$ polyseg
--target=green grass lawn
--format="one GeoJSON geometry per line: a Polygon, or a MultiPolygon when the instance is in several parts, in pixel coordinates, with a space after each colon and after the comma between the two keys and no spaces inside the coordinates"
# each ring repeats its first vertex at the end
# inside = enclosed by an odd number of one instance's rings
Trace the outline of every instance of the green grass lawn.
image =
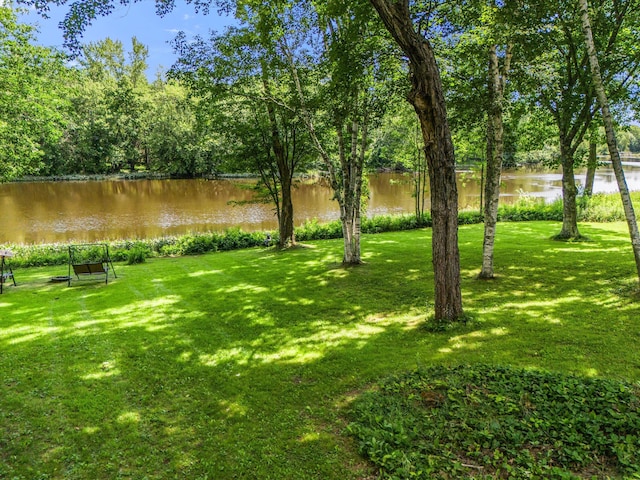
{"type": "Polygon", "coordinates": [[[341,479],[374,477],[375,471],[358,454],[355,440],[346,433],[345,411],[360,392],[382,377],[424,366],[470,364],[507,365],[631,381],[640,381],[640,307],[633,256],[625,223],[581,225],[581,232],[592,240],[584,243],[558,243],[549,238],[560,230],[557,222],[499,224],[495,256],[496,281],[476,281],[481,262],[482,224],[460,227],[464,306],[476,321],[470,326],[434,335],[420,327],[432,309],[433,288],[429,229],[364,236],[362,243],[364,266],[342,269],[342,240],[316,241],[283,253],[259,248],[191,257],[154,259],[138,265],[115,264],[118,277],[106,285],[101,281],[48,284],[49,277],[67,274],[66,267],[15,269],[18,287],[7,286],[0,300],[0,479],[210,478],[341,479]]]}

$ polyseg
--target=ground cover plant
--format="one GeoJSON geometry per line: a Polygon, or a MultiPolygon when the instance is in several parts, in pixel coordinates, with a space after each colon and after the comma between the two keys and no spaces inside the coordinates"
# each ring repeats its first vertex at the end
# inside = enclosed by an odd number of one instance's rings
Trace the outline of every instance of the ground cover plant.
{"type": "Polygon", "coordinates": [[[389,378],[377,389],[362,396],[354,406],[349,431],[359,439],[361,451],[380,467],[383,478],[603,478],[640,476],[640,390],[637,385],[606,379],[594,379],[548,372],[486,365],[434,367],[389,378]]]}
{"type": "Polygon", "coordinates": [[[47,282],[53,276],[66,274],[66,266],[13,269],[19,286],[6,286],[0,301],[0,478],[20,479],[207,478],[339,479],[376,478],[377,468],[359,454],[358,442],[347,430],[350,413],[363,394],[385,377],[436,366],[475,365],[506,365],[527,370],[633,382],[640,380],[640,309],[632,254],[625,223],[580,225],[589,242],[569,243],[549,240],[558,230],[558,222],[499,223],[495,255],[496,281],[476,281],[481,261],[482,225],[466,225],[459,228],[465,309],[476,321],[465,327],[432,334],[423,329],[433,292],[428,229],[364,235],[362,247],[364,266],[342,269],[342,240],[307,241],[302,247],[282,252],[263,247],[174,258],[151,258],[139,264],[116,263],[118,278],[109,282],[73,281],[71,287],[47,282]]]}

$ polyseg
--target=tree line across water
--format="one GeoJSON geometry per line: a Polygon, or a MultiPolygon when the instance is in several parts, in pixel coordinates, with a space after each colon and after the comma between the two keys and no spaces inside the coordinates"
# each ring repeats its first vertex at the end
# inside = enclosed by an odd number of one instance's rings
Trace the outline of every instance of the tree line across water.
{"type": "MultiPolygon", "coordinates": [[[[77,64],[70,66],[66,53],[35,45],[34,27],[19,23],[16,12],[8,7],[1,7],[0,65],[3,87],[0,97],[3,120],[0,130],[0,180],[12,180],[25,175],[45,176],[107,174],[142,171],[183,177],[242,172],[258,173],[256,165],[265,154],[260,149],[237,151],[244,144],[254,143],[267,135],[261,112],[254,112],[251,118],[231,118],[247,115],[241,100],[248,103],[250,91],[226,104],[221,103],[222,94],[213,95],[210,85],[194,85],[186,75],[200,68],[202,62],[214,59],[219,52],[202,49],[207,41],[222,43],[227,36],[200,39],[199,51],[177,38],[175,47],[181,49],[183,56],[168,79],[161,71],[152,82],[146,77],[148,49],[134,37],[129,47],[110,39],[82,46],[77,64]]],[[[480,162],[485,158],[484,106],[472,98],[465,102],[463,89],[478,89],[483,81],[481,67],[471,73],[472,63],[484,60],[480,54],[461,63],[469,39],[457,43],[458,52],[448,53],[446,60],[458,62],[458,71],[442,73],[449,86],[450,120],[459,163],[480,162]],[[465,69],[469,76],[461,81],[457,78],[465,69]]],[[[389,83],[385,112],[374,123],[365,155],[366,167],[373,169],[410,169],[415,168],[416,142],[420,143],[415,116],[403,102],[397,86],[389,83]]],[[[519,101],[509,112],[505,121],[504,165],[535,164],[553,165],[558,163],[559,149],[551,118],[538,106],[519,101]]],[[[633,109],[627,109],[621,119],[625,128],[618,133],[619,149],[634,154],[640,154],[640,128],[632,122],[633,109]]],[[[211,71],[220,77],[238,75],[227,65],[211,71]]],[[[576,150],[576,162],[586,161],[587,144],[580,144],[576,150]]],[[[303,169],[322,169],[321,163],[310,157],[303,169]]],[[[597,138],[599,154],[607,154],[602,136],[597,138]]]]}

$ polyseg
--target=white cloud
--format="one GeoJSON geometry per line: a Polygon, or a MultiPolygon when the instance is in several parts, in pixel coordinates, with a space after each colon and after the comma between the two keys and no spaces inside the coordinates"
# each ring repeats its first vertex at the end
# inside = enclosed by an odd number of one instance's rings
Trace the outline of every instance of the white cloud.
{"type": "MultiPolygon", "coordinates": [[[[190,19],[191,18],[189,14],[184,14],[183,19],[184,21],[185,19],[185,21],[190,19]]],[[[1,1],[3,0],[0,0],[1,1]]]]}

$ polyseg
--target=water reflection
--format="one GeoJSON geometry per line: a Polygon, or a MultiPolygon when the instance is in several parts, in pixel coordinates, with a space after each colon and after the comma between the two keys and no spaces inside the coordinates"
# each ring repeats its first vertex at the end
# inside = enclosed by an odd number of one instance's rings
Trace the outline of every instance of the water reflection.
{"type": "MultiPolygon", "coordinates": [[[[0,209],[3,227],[0,231],[0,243],[94,242],[105,239],[146,238],[212,230],[221,231],[230,227],[238,227],[244,230],[271,230],[277,228],[273,206],[249,202],[253,195],[245,188],[250,182],[223,180],[138,180],[132,181],[114,180],[110,181],[16,183],[0,185],[0,209]]],[[[369,178],[370,199],[367,211],[369,216],[387,214],[414,213],[414,202],[410,177],[397,174],[376,174],[369,178]]],[[[549,200],[559,197],[561,193],[561,175],[555,172],[545,173],[518,170],[504,172],[503,177],[502,202],[511,203],[524,194],[549,200]]],[[[294,205],[297,225],[315,217],[322,223],[339,218],[338,207],[328,187],[310,182],[300,182],[294,192],[294,205]]],[[[479,208],[481,186],[479,175],[471,172],[458,173],[460,208],[479,208]]],[[[595,190],[602,192],[616,191],[615,177],[610,169],[601,169],[596,176],[595,190]]],[[[631,189],[640,191],[640,167],[626,167],[627,180],[631,189]]]]}

